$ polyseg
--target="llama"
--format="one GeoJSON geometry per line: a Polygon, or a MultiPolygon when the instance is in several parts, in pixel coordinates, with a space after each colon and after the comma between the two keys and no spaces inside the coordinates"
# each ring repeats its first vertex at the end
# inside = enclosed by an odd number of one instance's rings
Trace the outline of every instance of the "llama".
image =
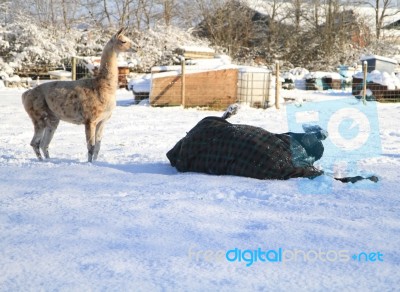
{"type": "Polygon", "coordinates": [[[96,160],[99,152],[105,123],[111,116],[112,112],[116,105],[116,100],[115,96],[117,88],[118,80],[117,53],[128,51],[132,46],[133,42],[122,34],[124,29],[120,29],[108,42],[103,49],[99,73],[95,78],[72,81],[57,81],[44,83],[23,93],[22,100],[25,109],[32,121],[34,126],[34,135],[30,144],[39,160],[43,159],[40,150],[43,152],[45,159],[49,159],[49,153],[48,148],[51,141],[56,130],[60,120],[76,124],[85,124],[85,130],[88,153],[88,162],[96,160]]]}

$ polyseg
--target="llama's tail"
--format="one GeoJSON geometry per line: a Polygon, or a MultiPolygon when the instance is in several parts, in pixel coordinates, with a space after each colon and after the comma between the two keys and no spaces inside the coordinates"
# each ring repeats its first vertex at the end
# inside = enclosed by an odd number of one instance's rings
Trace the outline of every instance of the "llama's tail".
{"type": "Polygon", "coordinates": [[[21,99],[22,97],[22,102],[25,108],[26,108],[28,101],[31,90],[32,89],[30,89],[26,91],[22,94],[21,99]]]}
{"type": "Polygon", "coordinates": [[[34,88],[30,89],[29,89],[23,93],[21,97],[23,105],[25,109],[31,117],[31,113],[36,110],[46,108],[47,104],[43,96],[38,94],[38,92],[34,90],[34,88]]]}

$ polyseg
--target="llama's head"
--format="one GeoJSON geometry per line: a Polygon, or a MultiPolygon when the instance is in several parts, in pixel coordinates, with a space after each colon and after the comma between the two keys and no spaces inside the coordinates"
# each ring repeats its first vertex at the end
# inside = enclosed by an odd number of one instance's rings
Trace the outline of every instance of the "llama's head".
{"type": "Polygon", "coordinates": [[[113,46],[114,50],[118,53],[123,52],[134,49],[133,48],[133,43],[130,39],[123,35],[125,28],[122,28],[113,36],[112,41],[113,46]]]}

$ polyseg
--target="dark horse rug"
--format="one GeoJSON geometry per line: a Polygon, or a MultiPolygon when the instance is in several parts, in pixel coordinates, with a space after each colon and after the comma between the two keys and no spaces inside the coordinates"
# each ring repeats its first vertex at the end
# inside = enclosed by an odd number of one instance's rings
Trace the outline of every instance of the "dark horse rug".
{"type": "MultiPolygon", "coordinates": [[[[207,117],[202,120],[166,154],[171,163],[179,172],[199,172],[218,175],[231,175],[248,177],[260,179],[274,179],[285,180],[291,178],[302,177],[313,178],[323,174],[323,171],[314,167],[313,163],[322,157],[324,150],[322,142],[329,134],[318,126],[302,126],[306,133],[294,133],[290,132],[281,134],[271,133],[261,128],[248,125],[230,124],[225,118],[215,117],[207,117]]],[[[364,178],[360,176],[354,177],[334,178],[343,182],[355,182],[364,178]]],[[[373,176],[366,178],[376,182],[378,177],[373,176]]]]}

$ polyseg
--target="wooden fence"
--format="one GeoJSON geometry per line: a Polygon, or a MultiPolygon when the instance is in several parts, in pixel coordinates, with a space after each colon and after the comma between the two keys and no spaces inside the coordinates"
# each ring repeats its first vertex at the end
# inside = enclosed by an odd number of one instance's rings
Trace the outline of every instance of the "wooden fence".
{"type": "Polygon", "coordinates": [[[153,106],[171,106],[182,105],[186,107],[209,107],[215,109],[222,109],[237,101],[237,93],[238,69],[226,69],[224,70],[218,70],[203,72],[193,72],[185,74],[161,73],[153,75],[150,96],[150,104],[153,106]]]}

